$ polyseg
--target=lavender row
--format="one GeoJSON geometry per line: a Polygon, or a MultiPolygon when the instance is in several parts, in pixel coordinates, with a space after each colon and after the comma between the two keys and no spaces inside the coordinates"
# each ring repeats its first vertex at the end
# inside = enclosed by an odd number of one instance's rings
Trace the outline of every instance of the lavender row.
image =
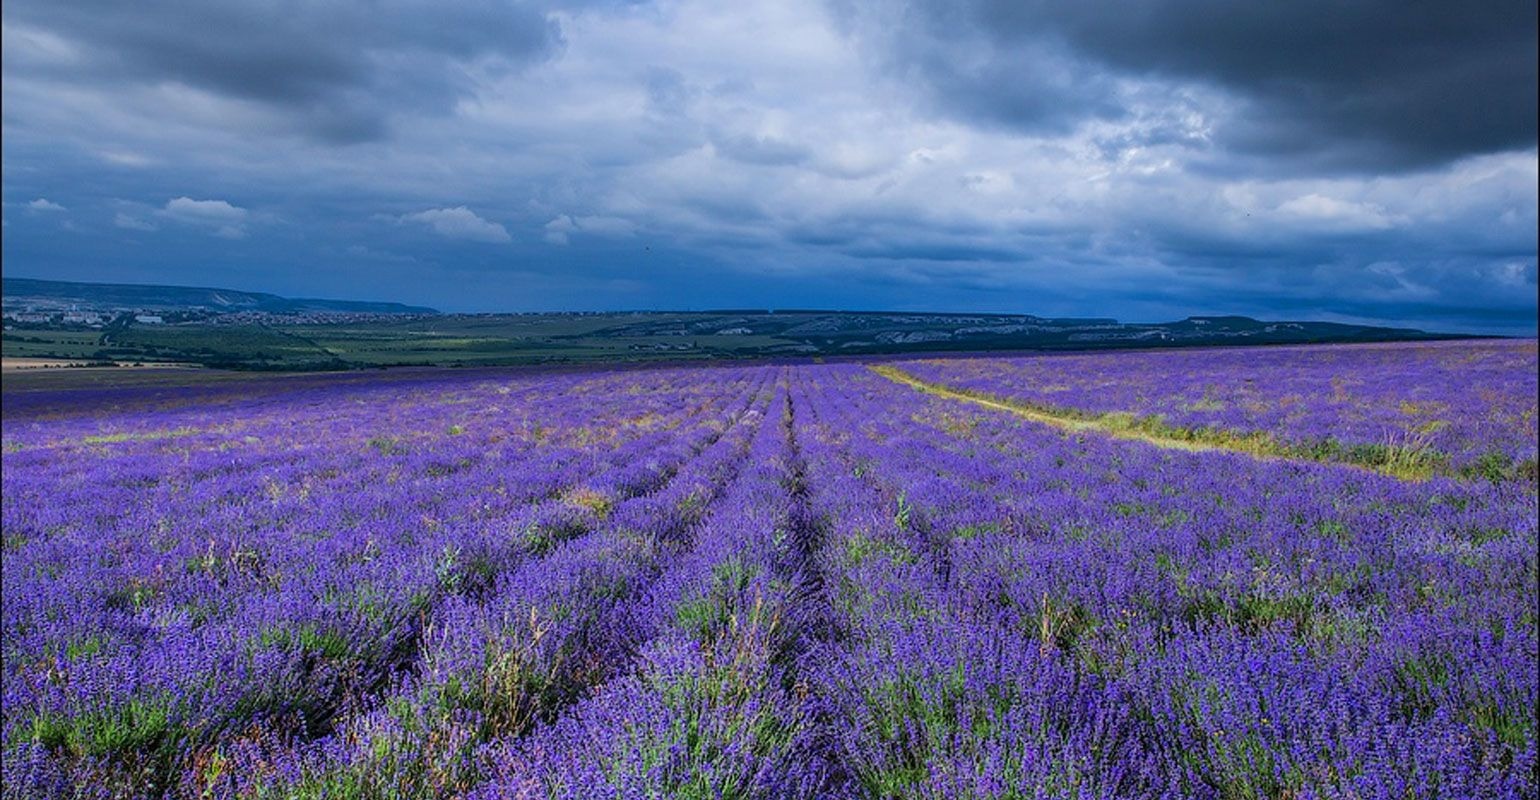
{"type": "Polygon", "coordinates": [[[560,719],[522,740],[485,754],[495,778],[474,796],[483,798],[529,796],[557,798],[632,797],[813,797],[829,786],[833,768],[820,753],[814,710],[795,688],[796,670],[817,634],[821,608],[810,574],[810,547],[800,495],[801,463],[794,439],[795,413],[783,389],[751,445],[746,469],[706,516],[694,549],[655,583],[636,617],[648,640],[632,673],[608,683],[560,719]]]}

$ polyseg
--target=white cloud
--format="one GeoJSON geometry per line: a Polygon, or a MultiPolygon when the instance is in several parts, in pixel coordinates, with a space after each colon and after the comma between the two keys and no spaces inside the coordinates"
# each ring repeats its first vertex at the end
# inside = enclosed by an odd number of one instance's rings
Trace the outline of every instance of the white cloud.
{"type": "Polygon", "coordinates": [[[244,220],[248,214],[246,209],[235,206],[224,200],[196,200],[183,196],[168,201],[162,213],[168,216],[186,221],[215,221],[224,222],[244,220]]]}
{"type": "Polygon", "coordinates": [[[168,201],[164,207],[155,213],[159,216],[180,223],[201,228],[220,238],[239,239],[247,235],[246,223],[251,216],[248,210],[223,200],[198,200],[183,196],[168,201]]]}
{"type": "Polygon", "coordinates": [[[64,212],[68,210],[65,207],[57,203],[51,201],[45,198],[38,198],[28,203],[28,207],[31,211],[38,212],[64,212]]]}
{"type": "Polygon", "coordinates": [[[503,225],[484,219],[465,206],[450,208],[436,208],[405,215],[398,219],[402,222],[413,222],[428,225],[438,234],[447,238],[492,243],[509,243],[512,239],[503,225]]]}
{"type": "Polygon", "coordinates": [[[1361,230],[1371,231],[1389,229],[1396,221],[1387,215],[1384,208],[1376,204],[1344,200],[1316,193],[1312,193],[1287,200],[1277,207],[1278,212],[1298,220],[1332,230],[1342,231],[1361,230]]]}
{"type": "Polygon", "coordinates": [[[566,215],[559,215],[545,224],[545,240],[552,244],[564,246],[569,243],[571,234],[579,232],[599,236],[617,237],[634,235],[638,229],[636,223],[621,217],[595,215],[574,217],[566,215]]]}
{"type": "Polygon", "coordinates": [[[544,238],[547,242],[555,245],[564,246],[569,243],[569,235],[576,230],[576,225],[569,216],[561,215],[551,220],[544,226],[545,232],[544,238]]]}
{"type": "Polygon", "coordinates": [[[114,225],[117,227],[130,230],[145,231],[153,231],[158,230],[158,226],[152,222],[136,216],[122,212],[117,212],[114,218],[114,225]]]}
{"type": "Polygon", "coordinates": [[[1501,285],[1533,291],[1537,281],[1537,265],[1533,263],[1513,262],[1507,262],[1491,266],[1489,272],[1492,280],[1501,285]]]}
{"type": "Polygon", "coordinates": [[[81,60],[81,48],[64,38],[48,31],[6,20],[5,26],[0,27],[0,39],[3,43],[8,68],[15,65],[53,67],[72,66],[81,60]]]}
{"type": "Polygon", "coordinates": [[[112,150],[101,150],[96,153],[102,160],[114,165],[126,167],[144,167],[153,164],[153,160],[141,154],[132,151],[112,150]]]}

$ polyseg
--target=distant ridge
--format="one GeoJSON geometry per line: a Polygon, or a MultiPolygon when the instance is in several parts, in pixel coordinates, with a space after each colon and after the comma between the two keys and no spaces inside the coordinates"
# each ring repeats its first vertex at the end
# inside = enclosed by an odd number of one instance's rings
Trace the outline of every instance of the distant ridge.
{"type": "Polygon", "coordinates": [[[273,294],[204,287],[73,282],[7,277],[0,284],[0,292],[8,305],[32,300],[56,303],[74,303],[99,307],[116,307],[128,310],[203,310],[229,313],[247,311],[270,313],[339,312],[392,314],[438,314],[434,308],[387,302],[282,297],[273,294]]]}
{"type": "Polygon", "coordinates": [[[887,356],[1334,343],[1353,343],[1472,338],[1412,329],[1317,321],[1270,321],[1235,315],[1202,315],[1169,322],[1125,322],[1099,317],[1054,318],[1027,314],[914,311],[850,311],[791,309],[444,314],[426,307],[380,302],[287,298],[272,294],[201,287],[82,283],[7,277],[3,282],[4,354],[9,358],[192,363],[232,369],[297,370],[426,365],[454,366],[721,359],[887,356]]]}

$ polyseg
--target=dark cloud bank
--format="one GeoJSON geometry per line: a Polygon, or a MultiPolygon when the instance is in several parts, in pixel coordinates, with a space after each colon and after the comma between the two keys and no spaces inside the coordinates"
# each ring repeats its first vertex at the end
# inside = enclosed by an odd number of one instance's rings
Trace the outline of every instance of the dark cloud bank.
{"type": "Polygon", "coordinates": [[[1536,314],[1537,6],[1529,2],[1435,3],[1006,2],[526,3],[52,3],[13,0],[4,6],[4,260],[7,273],[37,277],[220,284],[285,293],[376,297],[471,310],[765,305],[968,309],[1149,318],[1220,312],[1371,320],[1444,328],[1533,334],[1536,314]]]}
{"type": "Polygon", "coordinates": [[[1130,112],[1119,100],[1114,79],[1197,86],[1227,94],[1244,112],[1217,133],[1224,154],[1282,159],[1288,168],[1324,171],[1372,172],[1434,167],[1468,155],[1534,148],[1537,134],[1537,4],[1530,2],[1496,2],[1480,4],[1306,1],[1283,3],[1235,3],[1224,0],[1159,0],[1135,3],[1101,0],[1073,3],[981,0],[977,2],[928,2],[908,7],[917,24],[897,30],[893,63],[919,70],[942,106],[965,117],[1029,130],[1071,126],[1090,116],[1120,120],[1130,112]]]}

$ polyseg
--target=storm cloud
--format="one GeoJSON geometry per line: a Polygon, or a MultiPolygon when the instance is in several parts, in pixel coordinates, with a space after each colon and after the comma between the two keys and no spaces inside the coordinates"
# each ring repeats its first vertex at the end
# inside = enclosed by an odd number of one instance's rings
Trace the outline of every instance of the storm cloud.
{"type": "Polygon", "coordinates": [[[465,310],[759,306],[981,310],[1152,319],[1211,313],[1363,320],[1435,328],[1532,334],[1535,329],[1537,221],[1536,5],[1506,0],[1469,6],[1383,2],[1239,4],[1200,0],[1078,3],[908,0],[789,0],[782,2],[365,2],[51,3],[17,0],[3,4],[5,272],[59,279],[192,283],[311,296],[362,296],[465,310]]]}
{"type": "Polygon", "coordinates": [[[885,31],[884,20],[847,14],[888,42],[887,61],[928,83],[942,106],[967,118],[996,121],[1026,130],[1069,126],[1089,118],[1126,119],[1138,113],[1139,93],[1153,86],[1164,105],[1180,104],[1184,87],[1214,93],[1217,143],[1232,153],[1287,160],[1289,167],[1362,171],[1427,167],[1470,155],[1533,147],[1537,137],[1537,4],[1520,0],[1459,4],[1373,0],[1237,3],[1220,0],[1095,0],[1073,3],[1007,0],[945,0],[889,8],[912,24],[885,31]]]}
{"type": "Polygon", "coordinates": [[[127,3],[102,0],[62,3],[45,0],[15,0],[5,5],[7,59],[21,62],[31,74],[59,80],[180,87],[224,101],[248,104],[267,114],[280,129],[339,143],[384,137],[392,114],[400,110],[443,113],[472,91],[465,69],[475,65],[521,66],[553,54],[560,42],[557,26],[536,8],[493,1],[442,4],[420,0],[330,3],[218,0],[190,3],[167,0],[127,3]]]}

